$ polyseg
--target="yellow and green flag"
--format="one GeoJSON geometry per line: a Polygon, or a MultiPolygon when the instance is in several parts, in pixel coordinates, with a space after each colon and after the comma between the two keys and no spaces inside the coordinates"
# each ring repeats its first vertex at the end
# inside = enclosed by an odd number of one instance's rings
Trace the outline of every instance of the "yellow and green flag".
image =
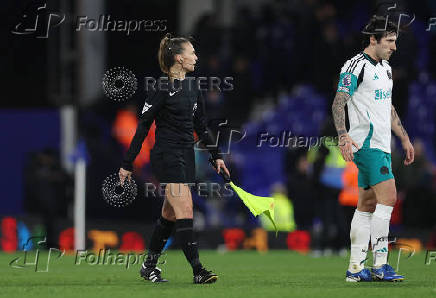
{"type": "MultiPolygon", "coordinates": [[[[223,169],[220,169],[219,175],[223,178],[225,182],[228,182],[232,188],[254,216],[257,216],[264,213],[266,217],[269,218],[273,225],[276,232],[276,237],[278,232],[274,219],[274,198],[257,196],[249,193],[245,191],[241,188],[237,186],[231,181],[229,176],[225,173],[224,173],[223,169]]],[[[215,169],[217,168],[216,161],[210,157],[209,161],[215,169]]]]}
{"type": "Polygon", "coordinates": [[[230,185],[250,211],[255,217],[263,213],[270,219],[277,234],[277,228],[274,219],[274,198],[270,197],[263,197],[254,195],[247,192],[230,181],[230,185]]]}

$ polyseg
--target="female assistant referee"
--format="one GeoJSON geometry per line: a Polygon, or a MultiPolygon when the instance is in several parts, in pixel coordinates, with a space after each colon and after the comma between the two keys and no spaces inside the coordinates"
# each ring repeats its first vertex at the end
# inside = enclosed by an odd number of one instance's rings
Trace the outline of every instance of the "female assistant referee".
{"type": "Polygon", "coordinates": [[[140,150],[143,142],[153,121],[156,121],[155,145],[151,152],[151,163],[153,172],[161,184],[165,183],[165,197],[160,218],[159,218],[152,234],[147,257],[142,266],[140,274],[144,279],[154,282],[168,282],[161,277],[161,270],[155,266],[166,242],[175,227],[177,240],[182,247],[184,253],[193,270],[194,283],[199,284],[216,282],[218,276],[212,272],[205,269],[200,262],[197,243],[193,238],[193,205],[190,189],[187,183],[195,183],[194,129],[200,139],[209,149],[210,154],[216,163],[218,174],[221,168],[229,175],[228,171],[217,147],[209,146],[215,144],[207,129],[204,111],[205,106],[203,98],[199,89],[191,80],[185,79],[186,73],[194,71],[195,65],[198,59],[193,46],[188,38],[178,37],[173,38],[168,33],[161,41],[158,56],[160,67],[163,73],[168,75],[171,87],[164,90],[155,90],[148,95],[134,137],[126,154],[119,172],[121,184],[126,179],[130,179],[132,171],[132,164],[140,150]]]}

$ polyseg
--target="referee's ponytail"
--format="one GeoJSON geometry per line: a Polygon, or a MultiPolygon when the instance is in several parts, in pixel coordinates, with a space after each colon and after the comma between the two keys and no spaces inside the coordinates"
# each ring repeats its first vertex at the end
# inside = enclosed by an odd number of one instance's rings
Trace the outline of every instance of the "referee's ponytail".
{"type": "Polygon", "coordinates": [[[183,37],[174,37],[168,32],[161,40],[159,49],[158,54],[158,59],[160,67],[162,72],[169,75],[170,69],[174,64],[175,62],[174,56],[183,52],[183,44],[190,41],[190,39],[183,37]]]}

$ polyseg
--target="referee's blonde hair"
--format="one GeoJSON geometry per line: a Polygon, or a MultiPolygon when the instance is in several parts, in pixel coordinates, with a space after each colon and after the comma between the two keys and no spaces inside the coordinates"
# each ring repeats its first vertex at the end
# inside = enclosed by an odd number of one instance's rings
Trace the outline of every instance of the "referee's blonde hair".
{"type": "Polygon", "coordinates": [[[180,37],[174,37],[168,32],[161,40],[159,49],[158,54],[158,59],[161,71],[169,76],[170,68],[173,66],[175,62],[174,56],[182,53],[184,49],[183,46],[184,43],[191,42],[190,38],[180,37]]]}

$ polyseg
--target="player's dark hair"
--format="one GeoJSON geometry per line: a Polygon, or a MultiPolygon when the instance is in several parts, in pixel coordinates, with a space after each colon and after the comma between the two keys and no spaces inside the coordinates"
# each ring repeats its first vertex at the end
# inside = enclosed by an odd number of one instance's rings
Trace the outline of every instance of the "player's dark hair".
{"type": "Polygon", "coordinates": [[[158,59],[161,70],[163,73],[168,74],[171,67],[174,65],[175,61],[174,56],[183,52],[183,44],[192,41],[188,38],[182,37],[174,37],[168,32],[161,40],[159,49],[158,54],[158,59]]]}
{"type": "Polygon", "coordinates": [[[391,34],[398,34],[398,26],[393,22],[386,19],[387,17],[374,15],[371,18],[369,22],[362,31],[363,35],[364,35],[362,43],[363,49],[370,45],[370,37],[373,36],[379,43],[382,38],[387,36],[391,34]]]}

